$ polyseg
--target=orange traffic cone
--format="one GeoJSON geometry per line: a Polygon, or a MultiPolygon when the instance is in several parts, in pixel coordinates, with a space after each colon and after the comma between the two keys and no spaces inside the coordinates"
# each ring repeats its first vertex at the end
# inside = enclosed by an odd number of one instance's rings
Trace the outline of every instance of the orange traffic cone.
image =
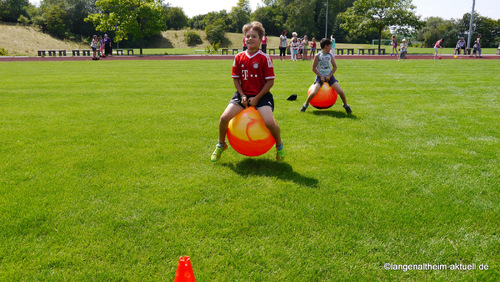
{"type": "Polygon", "coordinates": [[[189,257],[185,255],[183,259],[182,255],[179,259],[178,267],[175,276],[174,282],[195,282],[195,278],[193,272],[191,262],[189,257]]]}

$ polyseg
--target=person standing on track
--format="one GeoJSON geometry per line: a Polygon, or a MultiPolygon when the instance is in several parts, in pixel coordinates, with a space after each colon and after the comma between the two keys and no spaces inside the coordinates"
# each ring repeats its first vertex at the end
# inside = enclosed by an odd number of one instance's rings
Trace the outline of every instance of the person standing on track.
{"type": "Polygon", "coordinates": [[[287,43],[287,39],[286,37],[287,31],[285,30],[284,29],[282,33],[280,36],[280,43],[279,47],[280,53],[280,60],[284,61],[286,58],[287,43]]]}

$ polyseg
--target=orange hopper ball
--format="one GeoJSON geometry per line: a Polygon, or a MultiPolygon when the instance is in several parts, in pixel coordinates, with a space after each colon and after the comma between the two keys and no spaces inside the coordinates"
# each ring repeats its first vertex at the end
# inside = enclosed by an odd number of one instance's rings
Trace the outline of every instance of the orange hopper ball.
{"type": "MultiPolygon", "coordinates": [[[[318,92],[313,98],[310,102],[310,104],[316,108],[321,109],[325,109],[329,108],[334,105],[337,99],[337,92],[327,83],[329,82],[324,82],[320,89],[319,88],[318,92]]],[[[314,83],[309,89],[307,94],[309,95],[312,91],[314,87],[314,83]]]]}
{"type": "Polygon", "coordinates": [[[242,155],[253,157],[261,155],[269,151],[275,143],[275,140],[266,126],[259,112],[253,107],[248,107],[237,115],[229,122],[227,134],[228,140],[232,148],[242,155]]]}

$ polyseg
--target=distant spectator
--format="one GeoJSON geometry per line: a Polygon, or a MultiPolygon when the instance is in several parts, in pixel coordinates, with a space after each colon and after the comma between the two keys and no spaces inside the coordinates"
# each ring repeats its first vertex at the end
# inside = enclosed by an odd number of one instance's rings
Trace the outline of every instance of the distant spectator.
{"type": "Polygon", "coordinates": [[[280,51],[280,60],[284,61],[286,57],[287,42],[287,38],[286,37],[287,31],[285,30],[284,29],[282,33],[280,36],[280,43],[279,47],[280,51]]]}
{"type": "Polygon", "coordinates": [[[111,56],[112,54],[112,45],[111,39],[107,36],[109,35],[105,34],[104,37],[105,52],[105,56],[111,56]]]}
{"type": "Polygon", "coordinates": [[[268,38],[267,37],[267,33],[265,33],[263,39],[262,37],[261,50],[262,52],[267,53],[267,42],[268,38]]]}
{"type": "Polygon", "coordinates": [[[460,37],[462,38],[457,42],[454,52],[454,53],[460,55],[460,49],[462,49],[464,50],[463,55],[465,55],[467,51],[466,42],[464,39],[464,37],[460,37]]]}
{"type": "Polygon", "coordinates": [[[396,35],[392,35],[392,46],[391,57],[394,53],[394,56],[397,56],[397,50],[398,46],[396,37],[394,36],[396,35]]]}
{"type": "Polygon", "coordinates": [[[245,51],[249,48],[247,48],[246,39],[247,38],[243,37],[243,51],[245,51]]]}
{"type": "Polygon", "coordinates": [[[104,55],[103,51],[104,47],[104,41],[101,35],[100,37],[99,35],[98,39],[99,43],[99,47],[100,53],[99,52],[100,57],[103,57],[104,55]]]}

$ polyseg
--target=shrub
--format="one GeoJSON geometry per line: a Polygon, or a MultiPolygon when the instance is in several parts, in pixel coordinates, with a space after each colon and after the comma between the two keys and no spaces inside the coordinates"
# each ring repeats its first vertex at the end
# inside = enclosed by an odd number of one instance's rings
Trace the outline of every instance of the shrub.
{"type": "Polygon", "coordinates": [[[208,41],[213,45],[217,43],[221,44],[224,40],[225,39],[225,35],[226,25],[223,19],[218,19],[213,23],[206,26],[205,30],[207,38],[208,41]]]}
{"type": "Polygon", "coordinates": [[[18,18],[18,23],[19,21],[22,25],[27,26],[30,22],[30,21],[26,16],[22,15],[18,18]]]}
{"type": "Polygon", "coordinates": [[[193,47],[203,43],[201,38],[199,34],[198,33],[191,30],[187,30],[184,35],[185,37],[186,43],[189,47],[193,47]]]}
{"type": "Polygon", "coordinates": [[[32,20],[33,24],[37,26],[43,27],[45,23],[45,18],[43,17],[44,16],[38,15],[32,18],[32,20]]]}
{"type": "Polygon", "coordinates": [[[206,52],[210,54],[217,54],[219,50],[220,46],[220,43],[212,43],[211,45],[207,45],[205,49],[206,52]]]}
{"type": "Polygon", "coordinates": [[[8,51],[5,49],[0,47],[0,56],[7,56],[8,55],[8,51]]]}

